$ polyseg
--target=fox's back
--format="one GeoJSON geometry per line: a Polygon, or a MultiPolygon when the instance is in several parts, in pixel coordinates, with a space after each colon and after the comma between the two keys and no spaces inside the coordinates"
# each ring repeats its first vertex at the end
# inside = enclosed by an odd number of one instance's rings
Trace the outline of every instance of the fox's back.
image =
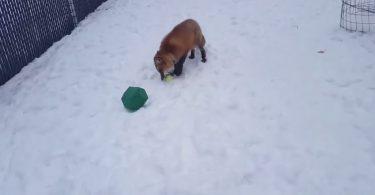
{"type": "Polygon", "coordinates": [[[162,47],[167,45],[176,49],[183,50],[180,52],[187,52],[187,51],[192,49],[196,46],[197,42],[197,37],[201,31],[200,30],[199,24],[195,21],[191,19],[187,19],[189,20],[186,20],[174,27],[172,31],[165,37],[162,43],[162,47]]]}

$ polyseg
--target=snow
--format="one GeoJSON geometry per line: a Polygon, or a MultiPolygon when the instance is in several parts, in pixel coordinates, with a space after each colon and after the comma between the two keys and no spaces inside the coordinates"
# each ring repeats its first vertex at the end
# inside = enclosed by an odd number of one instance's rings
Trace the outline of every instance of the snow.
{"type": "Polygon", "coordinates": [[[338,28],[341,1],[254,0],[178,1],[156,0],[109,0],[80,24],[74,32],[53,45],[47,52],[24,68],[20,73],[0,88],[0,194],[13,195],[79,195],[83,194],[140,195],[225,195],[233,194],[292,195],[330,195],[334,194],[357,195],[375,194],[375,41],[374,34],[350,33],[338,28]],[[206,37],[207,63],[201,63],[199,51],[194,60],[186,59],[183,75],[168,83],[161,82],[152,60],[162,38],[172,27],[186,18],[194,18],[199,22],[206,37]],[[119,99],[128,86],[139,86],[146,89],[150,98],[145,107],[134,113],[128,113],[119,99]]]}

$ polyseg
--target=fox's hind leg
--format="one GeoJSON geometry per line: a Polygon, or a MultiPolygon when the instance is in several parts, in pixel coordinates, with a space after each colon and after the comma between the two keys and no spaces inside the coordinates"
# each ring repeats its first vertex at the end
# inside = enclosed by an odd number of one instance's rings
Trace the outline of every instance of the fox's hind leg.
{"type": "Polygon", "coordinates": [[[201,39],[198,45],[199,49],[200,49],[202,60],[200,60],[204,63],[207,61],[206,56],[206,52],[204,48],[206,41],[204,36],[202,35],[201,39]]]}
{"type": "Polygon", "coordinates": [[[174,71],[173,74],[177,75],[175,76],[180,76],[182,72],[183,66],[184,63],[187,56],[187,54],[184,55],[184,56],[180,58],[180,59],[175,65],[174,71]]]}
{"type": "Polygon", "coordinates": [[[206,52],[204,48],[202,46],[200,49],[199,47],[201,54],[202,60],[200,60],[204,63],[207,61],[206,56],[206,52]]]}
{"type": "Polygon", "coordinates": [[[191,51],[191,53],[189,57],[189,59],[194,59],[195,57],[195,51],[194,47],[191,51]]]}

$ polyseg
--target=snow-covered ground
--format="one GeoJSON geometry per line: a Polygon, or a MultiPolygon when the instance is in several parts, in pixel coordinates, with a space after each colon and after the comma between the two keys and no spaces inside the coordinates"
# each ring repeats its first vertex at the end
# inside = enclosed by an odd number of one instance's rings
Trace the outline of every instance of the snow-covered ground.
{"type": "Polygon", "coordinates": [[[341,2],[337,0],[300,1],[296,0],[197,0],[181,1],[159,0],[109,0],[83,22],[73,33],[57,43],[42,56],[23,69],[21,73],[0,88],[0,195],[7,195],[247,195],[251,194],[268,195],[371,195],[375,193],[375,34],[348,33],[338,27],[341,2]],[[172,27],[186,18],[194,18],[200,23],[207,40],[208,63],[202,64],[199,55],[193,60],[187,59],[183,75],[169,83],[162,83],[153,65],[153,58],[162,38],[172,27]],[[146,106],[135,113],[127,113],[119,99],[128,86],[139,86],[145,88],[150,98],[146,106]]]}

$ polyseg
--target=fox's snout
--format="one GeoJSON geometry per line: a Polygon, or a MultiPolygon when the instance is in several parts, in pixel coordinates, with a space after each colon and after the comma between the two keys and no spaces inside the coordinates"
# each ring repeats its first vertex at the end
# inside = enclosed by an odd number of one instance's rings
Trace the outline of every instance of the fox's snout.
{"type": "Polygon", "coordinates": [[[160,72],[161,80],[164,80],[165,76],[163,72],[160,72]]]}

